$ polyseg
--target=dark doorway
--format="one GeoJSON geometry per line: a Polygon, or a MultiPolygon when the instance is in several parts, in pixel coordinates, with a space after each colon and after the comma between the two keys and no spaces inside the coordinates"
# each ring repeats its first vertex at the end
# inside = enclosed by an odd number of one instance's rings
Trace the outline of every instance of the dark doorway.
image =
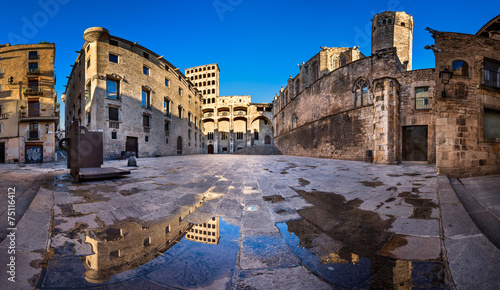
{"type": "Polygon", "coordinates": [[[126,157],[129,157],[131,153],[135,153],[135,154],[138,158],[138,138],[136,137],[128,137],[127,135],[126,144],[126,157]]]}
{"type": "Polygon", "coordinates": [[[268,135],[266,135],[265,138],[265,144],[271,144],[271,137],[268,135]]]}
{"type": "Polygon", "coordinates": [[[0,143],[0,163],[5,163],[5,143],[0,143]]]}
{"type": "Polygon", "coordinates": [[[214,147],[211,143],[209,146],[208,144],[208,154],[214,154],[214,147]]]}
{"type": "Polygon", "coordinates": [[[25,147],[25,159],[26,163],[42,163],[43,161],[43,145],[40,145],[36,144],[30,145],[26,144],[25,147]]]}
{"type": "Polygon", "coordinates": [[[428,147],[427,142],[428,130],[428,126],[403,126],[403,146],[402,150],[403,156],[402,155],[403,161],[427,161],[428,147]]]}
{"type": "Polygon", "coordinates": [[[177,141],[177,154],[181,154],[183,153],[182,150],[182,137],[180,136],[178,136],[177,141]]]}

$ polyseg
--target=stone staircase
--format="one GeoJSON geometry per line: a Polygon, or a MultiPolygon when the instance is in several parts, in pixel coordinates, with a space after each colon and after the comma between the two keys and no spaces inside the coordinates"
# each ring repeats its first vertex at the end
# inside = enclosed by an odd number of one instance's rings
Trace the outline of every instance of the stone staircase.
{"type": "Polygon", "coordinates": [[[245,148],[234,153],[232,154],[243,155],[282,155],[278,148],[274,145],[253,145],[255,146],[245,148]]]}

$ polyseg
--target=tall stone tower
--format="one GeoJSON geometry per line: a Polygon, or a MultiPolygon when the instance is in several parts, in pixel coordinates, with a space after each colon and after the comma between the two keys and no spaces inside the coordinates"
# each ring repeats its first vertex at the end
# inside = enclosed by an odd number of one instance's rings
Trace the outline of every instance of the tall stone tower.
{"type": "Polygon", "coordinates": [[[413,26],[414,24],[412,16],[404,12],[396,12],[386,11],[375,15],[372,21],[372,47],[371,51],[373,55],[378,50],[395,47],[397,50],[397,54],[401,62],[406,67],[407,71],[412,69],[412,53],[413,31],[413,26]]]}

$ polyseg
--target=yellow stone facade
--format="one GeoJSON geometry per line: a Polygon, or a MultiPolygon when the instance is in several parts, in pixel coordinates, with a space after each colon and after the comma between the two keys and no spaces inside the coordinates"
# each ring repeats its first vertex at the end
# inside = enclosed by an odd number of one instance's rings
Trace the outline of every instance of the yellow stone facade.
{"type": "Polygon", "coordinates": [[[42,43],[40,44],[16,45],[5,44],[0,46],[0,72],[3,76],[0,80],[0,163],[37,163],[53,161],[55,159],[56,133],[59,121],[59,109],[54,88],[55,82],[54,66],[55,52],[55,44],[42,43]]]}

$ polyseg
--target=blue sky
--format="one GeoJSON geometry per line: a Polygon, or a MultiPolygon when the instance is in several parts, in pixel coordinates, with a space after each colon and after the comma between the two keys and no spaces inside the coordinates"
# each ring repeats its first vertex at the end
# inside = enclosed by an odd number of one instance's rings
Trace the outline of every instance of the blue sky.
{"type": "Polygon", "coordinates": [[[218,0],[164,1],[113,1],[41,0],[37,1],[10,1],[2,3],[2,16],[0,20],[0,43],[20,44],[46,41],[56,43],[56,90],[60,98],[77,54],[84,42],[82,37],[85,28],[98,26],[107,28],[111,34],[140,44],[150,49],[182,69],[199,65],[218,62],[221,69],[220,80],[220,95],[252,95],[252,102],[270,102],[290,75],[297,75],[298,69],[297,64],[306,61],[318,52],[321,46],[359,46],[364,55],[369,55],[371,50],[370,35],[372,15],[384,11],[404,11],[414,16],[413,69],[434,67],[434,54],[423,47],[434,42],[426,27],[441,31],[448,31],[474,34],[488,21],[500,13],[499,0],[453,1],[426,0],[352,1],[314,0],[302,1],[218,0]]]}

